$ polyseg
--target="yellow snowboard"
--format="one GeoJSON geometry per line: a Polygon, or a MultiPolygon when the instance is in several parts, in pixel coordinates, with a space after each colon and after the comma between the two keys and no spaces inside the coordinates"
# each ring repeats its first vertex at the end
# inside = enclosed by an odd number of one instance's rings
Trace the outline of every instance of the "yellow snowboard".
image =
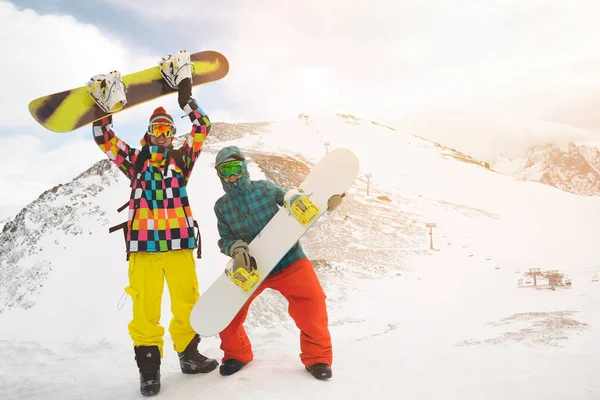
{"type": "MultiPolygon", "coordinates": [[[[80,87],[44,96],[31,101],[29,105],[30,114],[41,125],[52,131],[61,133],[69,132],[91,123],[108,115],[97,106],[87,91],[87,86],[80,87]]],[[[135,106],[160,97],[177,92],[164,81],[157,64],[157,66],[123,76],[122,79],[127,88],[127,106],[116,112],[121,112],[135,106]]],[[[226,76],[229,70],[228,60],[220,53],[213,51],[204,51],[189,55],[194,66],[193,80],[192,87],[219,80],[226,76]]]]}

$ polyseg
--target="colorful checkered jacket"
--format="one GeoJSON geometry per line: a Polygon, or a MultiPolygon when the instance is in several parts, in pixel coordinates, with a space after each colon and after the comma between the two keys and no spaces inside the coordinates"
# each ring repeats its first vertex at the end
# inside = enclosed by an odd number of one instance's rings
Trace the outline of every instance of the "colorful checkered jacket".
{"type": "MultiPolygon", "coordinates": [[[[230,256],[230,250],[233,243],[240,239],[249,244],[279,210],[278,206],[283,206],[283,202],[285,191],[270,181],[265,180],[251,181],[246,165],[244,165],[244,174],[234,183],[227,183],[221,179],[222,184],[225,194],[216,201],[214,209],[217,219],[217,226],[220,237],[217,244],[223,254],[230,256]]],[[[306,256],[299,241],[293,246],[273,269],[272,273],[281,269],[306,256]]],[[[215,166],[229,158],[246,159],[241,151],[235,146],[230,146],[222,149],[217,155],[215,166]]]]}
{"type": "Polygon", "coordinates": [[[95,122],[93,126],[93,137],[99,147],[131,181],[131,190],[126,235],[126,244],[127,252],[160,252],[184,249],[192,249],[196,247],[194,221],[187,194],[186,186],[195,163],[201,152],[204,141],[210,129],[210,120],[192,98],[183,108],[192,122],[192,129],[182,146],[178,155],[184,157],[179,164],[185,168],[180,168],[174,158],[167,157],[173,149],[150,145],[146,134],[141,141],[142,146],[147,146],[150,155],[136,174],[136,162],[142,151],[131,147],[116,136],[112,129],[112,118],[107,117],[95,122]]]}

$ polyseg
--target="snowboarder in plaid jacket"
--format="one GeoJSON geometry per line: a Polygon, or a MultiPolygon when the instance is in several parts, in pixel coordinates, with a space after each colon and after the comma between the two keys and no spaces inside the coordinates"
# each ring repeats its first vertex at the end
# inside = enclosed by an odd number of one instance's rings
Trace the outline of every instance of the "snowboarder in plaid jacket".
{"type": "MultiPolygon", "coordinates": [[[[210,372],[218,366],[217,360],[207,358],[198,352],[199,337],[190,326],[190,313],[199,296],[193,249],[198,246],[195,236],[194,221],[187,194],[187,184],[196,161],[201,153],[204,141],[210,130],[210,120],[192,97],[191,74],[189,54],[184,51],[165,57],[160,62],[161,73],[171,87],[178,90],[179,105],[192,122],[192,128],[180,149],[173,149],[175,129],[173,118],[162,107],[158,107],[150,117],[148,127],[141,142],[142,149],[133,148],[116,136],[112,129],[112,115],[93,123],[93,137],[98,146],[131,182],[128,220],[125,226],[129,284],[125,290],[133,299],[133,317],[128,327],[133,343],[140,379],[140,390],[143,395],[154,395],[160,391],[160,366],[163,355],[164,328],[159,324],[164,283],[165,279],[170,292],[172,317],[169,328],[175,350],[178,354],[182,372],[189,374],[210,372]]],[[[111,89],[95,92],[96,100],[110,95],[111,89]]],[[[103,88],[102,82],[95,87],[103,88]]],[[[103,79],[98,75],[93,78],[103,79]]]]}
{"type": "MultiPolygon", "coordinates": [[[[332,375],[332,347],[326,305],[326,296],[311,263],[307,258],[298,241],[287,253],[253,294],[227,327],[220,333],[221,347],[224,353],[220,373],[225,376],[233,374],[254,359],[250,341],[243,327],[251,303],[263,290],[269,288],[279,291],[289,302],[289,313],[300,330],[300,359],[306,368],[316,379],[329,379],[332,375]]],[[[218,245],[222,253],[234,258],[234,270],[241,266],[251,273],[252,268],[248,245],[279,210],[278,205],[283,206],[285,191],[268,180],[251,181],[244,154],[235,146],[222,148],[216,157],[216,170],[221,180],[225,195],[218,199],[214,207],[218,223],[219,240],[218,245]]],[[[337,204],[329,206],[331,211],[342,201],[339,197],[337,204]]]]}

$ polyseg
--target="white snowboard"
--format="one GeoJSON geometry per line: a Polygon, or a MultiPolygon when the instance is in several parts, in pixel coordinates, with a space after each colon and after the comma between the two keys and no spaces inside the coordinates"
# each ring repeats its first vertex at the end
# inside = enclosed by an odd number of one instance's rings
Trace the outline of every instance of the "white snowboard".
{"type": "Polygon", "coordinates": [[[327,209],[327,202],[332,195],[345,193],[357,177],[359,169],[359,163],[357,157],[350,151],[346,149],[335,149],[327,154],[312,170],[299,187],[319,209],[319,215],[304,227],[286,208],[281,208],[257,236],[249,245],[250,255],[255,258],[261,279],[252,289],[246,292],[232,282],[228,276],[223,272],[208,289],[201,294],[192,311],[190,319],[192,327],[200,336],[205,337],[217,335],[228,326],[238,312],[249,298],[271,271],[290,249],[315,223],[327,209]]]}

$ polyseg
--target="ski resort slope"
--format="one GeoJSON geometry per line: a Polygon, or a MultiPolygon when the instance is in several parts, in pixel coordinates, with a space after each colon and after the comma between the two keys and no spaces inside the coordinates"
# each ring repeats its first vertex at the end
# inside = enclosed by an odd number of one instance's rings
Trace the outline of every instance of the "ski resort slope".
{"type": "MultiPolygon", "coordinates": [[[[287,303],[278,293],[267,291],[252,305],[246,326],[256,359],[233,377],[221,377],[217,371],[201,376],[182,375],[169,335],[165,334],[165,357],[161,366],[162,390],[156,399],[315,399],[376,397],[383,399],[600,399],[600,282],[591,282],[600,267],[597,253],[600,198],[573,195],[542,184],[522,181],[487,169],[460,153],[366,120],[341,115],[242,126],[222,125],[207,142],[189,185],[192,208],[202,230],[203,251],[197,269],[201,293],[222,271],[228,257],[218,253],[216,223],[212,206],[223,190],[214,172],[214,156],[222,146],[237,145],[249,155],[252,179],[285,175],[286,164],[270,163],[265,160],[293,159],[314,164],[331,148],[345,147],[355,152],[360,160],[360,174],[341,207],[321,219],[301,241],[308,255],[313,260],[327,295],[334,352],[333,379],[325,382],[314,380],[299,362],[299,332],[287,314],[287,303]],[[571,279],[573,286],[552,291],[517,287],[517,282],[528,269],[557,270],[571,279]],[[425,223],[433,223],[433,250],[425,223]]],[[[122,296],[127,278],[122,233],[108,234],[106,229],[126,218],[115,211],[128,197],[128,183],[114,168],[104,174],[87,176],[64,185],[48,198],[45,208],[77,203],[76,218],[44,227],[35,254],[14,254],[10,267],[32,272],[23,278],[32,284],[6,286],[19,291],[19,300],[0,314],[0,399],[140,399],[137,370],[127,329],[132,301],[122,296]]],[[[220,360],[222,356],[217,336],[201,340],[200,352],[220,360]]],[[[170,318],[168,291],[165,285],[162,324],[166,327],[170,318]]],[[[25,220],[30,231],[40,229],[40,217],[25,220]]],[[[27,246],[26,239],[14,245],[27,246]]]]}

